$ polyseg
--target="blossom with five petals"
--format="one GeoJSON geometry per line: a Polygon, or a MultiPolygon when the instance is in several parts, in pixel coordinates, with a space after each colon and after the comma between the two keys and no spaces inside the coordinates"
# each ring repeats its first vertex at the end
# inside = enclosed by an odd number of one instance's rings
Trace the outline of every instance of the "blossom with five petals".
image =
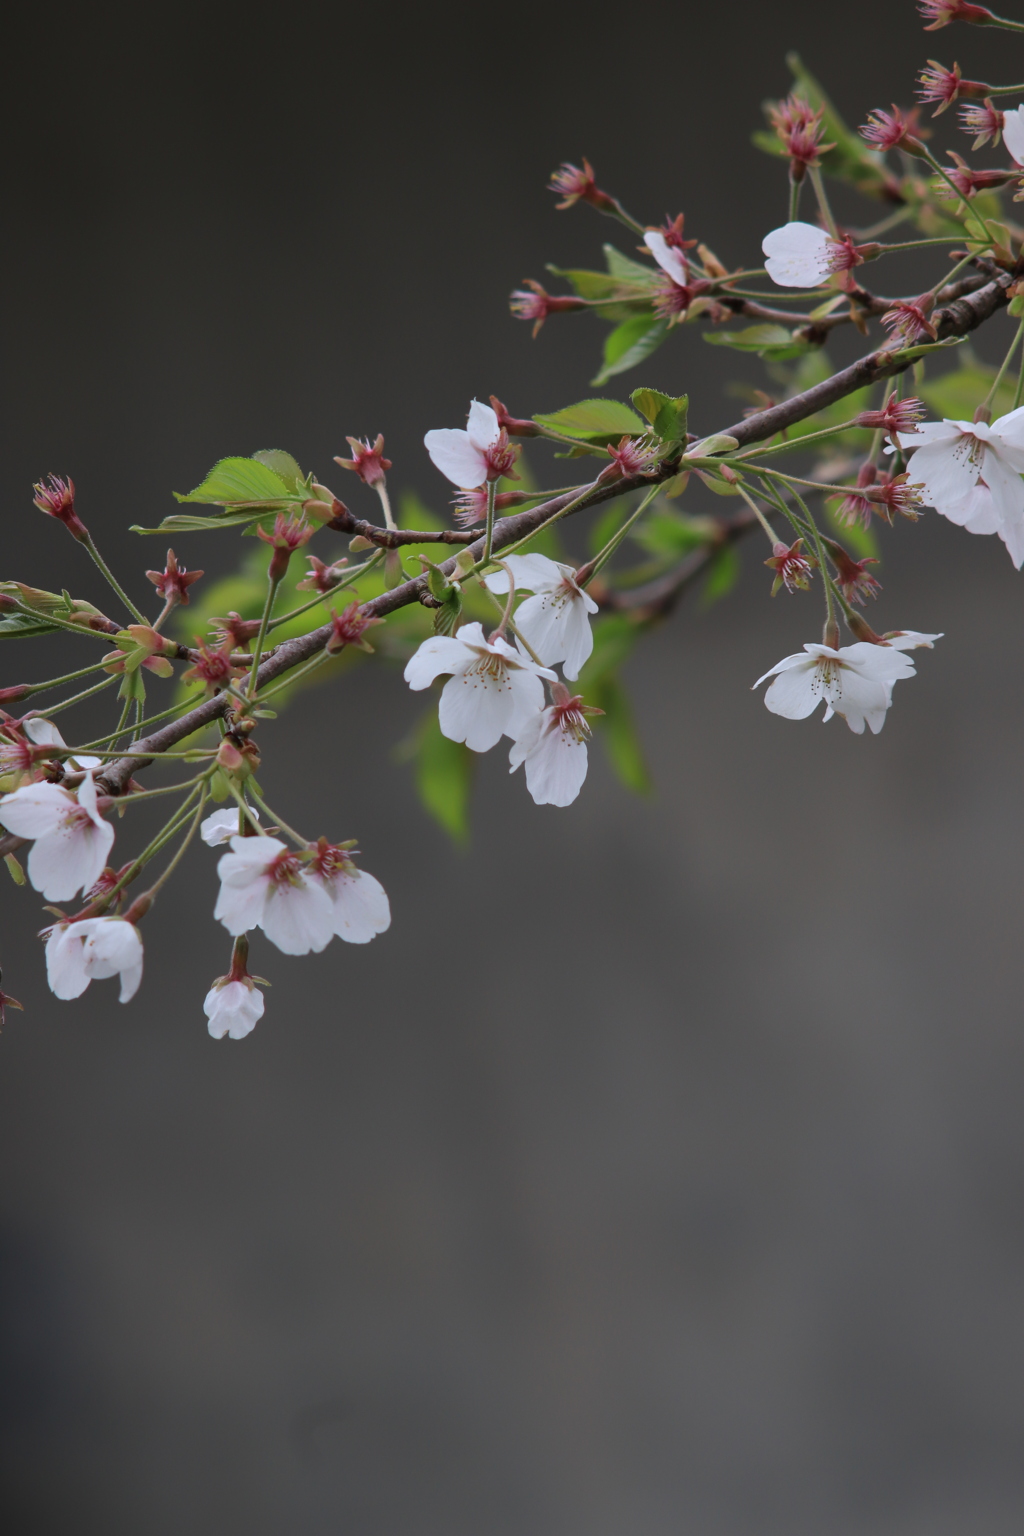
{"type": "Polygon", "coordinates": [[[375,877],[357,868],[351,857],[351,850],[331,844],[321,837],[312,865],[312,879],[318,882],[330,898],[333,908],[334,933],[346,942],[367,943],[390,926],[391,918],[389,900],[383,887],[375,877]]]}
{"type": "Polygon", "coordinates": [[[1024,482],[1020,479],[1024,466],[1024,407],[1020,407],[991,423],[948,420],[923,423],[912,436],[900,435],[899,442],[904,451],[915,450],[910,466],[911,477],[921,488],[922,500],[953,522],[976,534],[998,533],[1018,570],[1024,563],[1024,482]]]}
{"type": "MultiPolygon", "coordinates": [[[[598,604],[576,583],[576,569],[537,553],[523,555],[509,555],[506,561],[517,589],[525,588],[535,594],[519,605],[515,615],[516,629],[546,667],[562,661],[565,677],[574,681],[592,652],[594,643],[588,615],[598,612],[598,604]]],[[[508,594],[509,577],[504,570],[486,578],[486,586],[496,594],[508,594]]]]}
{"type": "Polygon", "coordinates": [[[541,679],[556,680],[556,673],[536,664],[514,649],[496,632],[486,639],[480,622],[465,623],[454,637],[435,635],[423,641],[405,668],[404,679],[415,692],[427,688],[440,674],[451,673],[439,700],[439,725],[443,735],[480,753],[491,749],[504,734],[516,739],[529,716],[543,709],[544,696],[541,679]]]}
{"type": "Polygon", "coordinates": [[[475,400],[471,403],[466,429],[434,429],[425,434],[424,443],[435,467],[459,488],[472,489],[503,476],[515,477],[511,472],[519,450],[509,444],[507,431],[501,426],[494,409],[475,400]]]}
{"type": "Polygon", "coordinates": [[[120,975],[120,1002],[128,1002],[138,990],[143,970],[143,944],[137,928],[125,919],[107,916],[57,924],[47,931],[46,958],[48,984],[58,999],[69,1000],[79,997],[93,980],[120,975]]]}
{"type": "Polygon", "coordinates": [[[564,685],[557,683],[552,686],[553,704],[528,719],[514,742],[509,755],[510,773],[524,763],[527,787],[535,803],[566,807],[577,798],[587,773],[588,765],[587,743],[591,732],[585,716],[603,712],[584,705],[580,695],[571,697],[564,685]]]}
{"type": "Polygon", "coordinates": [[[852,645],[836,649],[822,644],[805,644],[803,654],[789,655],[756,681],[755,688],[771,676],[774,680],[766,691],[764,702],[771,712],[792,720],[810,717],[822,699],[826,702],[825,721],[835,714],[843,716],[852,731],[862,735],[866,723],[876,735],[882,728],[890,701],[893,682],[916,675],[913,662],[897,648],[860,641],[852,645]]]}
{"type": "Polygon", "coordinates": [[[246,838],[235,835],[230,839],[232,851],[220,859],[217,872],[222,883],[213,915],[235,936],[260,926],[273,944],[286,954],[302,955],[323,950],[334,935],[334,917],[332,903],[320,884],[311,878],[308,867],[281,841],[269,835],[246,838]]]}
{"type": "Polygon", "coordinates": [[[34,840],[27,864],[27,873],[32,886],[51,901],[67,900],[95,883],[106,864],[115,831],[98,811],[96,788],[91,770],[85,774],[76,796],[58,785],[46,782],[28,783],[0,799],[0,822],[14,835],[34,840]]]}

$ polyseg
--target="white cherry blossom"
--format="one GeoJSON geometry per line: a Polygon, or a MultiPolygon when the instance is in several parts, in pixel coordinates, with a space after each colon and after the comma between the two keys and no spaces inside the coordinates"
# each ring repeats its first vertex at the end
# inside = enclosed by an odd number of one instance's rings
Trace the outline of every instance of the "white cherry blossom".
{"type": "Polygon", "coordinates": [[[495,411],[489,406],[475,400],[471,404],[466,429],[434,429],[425,434],[424,443],[435,467],[459,488],[474,489],[511,468],[511,452],[495,411]]]}
{"type": "Polygon", "coordinates": [[[97,791],[91,771],[85,774],[76,795],[57,785],[45,782],[26,783],[0,800],[0,822],[15,835],[34,840],[27,862],[27,873],[32,886],[51,901],[68,900],[95,883],[106,864],[114,838],[114,829],[97,810],[97,791]]]}
{"type": "Polygon", "coordinates": [[[334,934],[349,943],[367,943],[390,926],[391,916],[389,901],[384,888],[375,877],[357,868],[345,849],[321,840],[313,866],[312,878],[320,883],[333,903],[334,934]]]}
{"type": "Polygon", "coordinates": [[[486,639],[481,624],[476,621],[463,625],[455,637],[432,636],[423,642],[405,667],[404,678],[413,691],[423,690],[444,673],[452,674],[441,693],[438,718],[442,733],[453,741],[464,742],[472,751],[483,752],[493,747],[504,734],[515,739],[531,714],[539,713],[545,703],[541,678],[556,680],[555,672],[537,665],[495,633],[486,639]]]}
{"type": "Polygon", "coordinates": [[[250,1033],[264,1013],[265,998],[249,977],[243,980],[232,980],[225,978],[211,988],[204,1001],[203,1007],[208,1020],[208,1032],[214,1038],[242,1039],[250,1033]]]}
{"type": "MultiPolygon", "coordinates": [[[[216,811],[204,819],[200,825],[200,834],[203,842],[212,847],[224,844],[230,841],[231,837],[239,834],[239,809],[227,807],[216,811]]],[[[259,821],[259,812],[250,806],[247,813],[255,820],[259,821]]]]}
{"type": "Polygon", "coordinates": [[[914,451],[909,468],[910,478],[921,486],[922,500],[949,520],[976,534],[998,533],[1018,570],[1024,562],[1024,457],[1024,405],[991,423],[950,420],[922,423],[915,434],[901,434],[898,441],[905,452],[914,451]]]}
{"type": "MultiPolygon", "coordinates": [[[[524,588],[535,594],[519,605],[515,613],[515,628],[546,666],[562,662],[565,677],[574,681],[593,650],[594,643],[588,615],[598,612],[598,605],[588,593],[577,585],[575,569],[538,553],[509,555],[506,561],[517,589],[524,588]]],[[[486,577],[486,585],[496,594],[508,593],[509,578],[505,571],[486,577]]]]}
{"type": "Polygon", "coordinates": [[[944,637],[942,633],[925,633],[908,630],[889,633],[885,637],[885,644],[894,649],[905,651],[920,648],[934,649],[934,641],[944,637]]]}
{"type": "MultiPolygon", "coordinates": [[[[58,728],[50,721],[40,716],[32,716],[24,721],[24,732],[35,745],[46,745],[67,750],[67,745],[58,728]]],[[[87,770],[97,769],[104,760],[92,755],[77,754],[68,760],[71,766],[87,770]]]]}
{"type": "Polygon", "coordinates": [[[579,696],[570,697],[564,686],[556,684],[552,691],[556,696],[554,703],[527,721],[514,742],[509,755],[510,773],[524,763],[527,787],[535,803],[566,807],[576,799],[586,777],[588,766],[587,743],[591,734],[585,713],[600,713],[586,709],[579,696]]]}
{"type": "Polygon", "coordinates": [[[224,854],[217,865],[221,886],[214,914],[234,936],[260,926],[273,944],[286,954],[300,955],[323,950],[334,935],[334,907],[321,885],[310,876],[308,867],[280,840],[271,836],[243,837],[236,835],[230,838],[232,852],[224,854]]]}
{"type": "Polygon", "coordinates": [[[875,735],[882,729],[894,682],[915,675],[914,662],[900,650],[866,641],[835,649],[819,644],[805,644],[803,653],[786,657],[754,683],[755,689],[770,676],[774,678],[763,699],[769,711],[789,719],[803,719],[811,715],[822,700],[826,703],[825,722],[839,713],[855,733],[862,734],[866,723],[875,735]]]}
{"type": "Polygon", "coordinates": [[[1002,130],[1003,141],[1013,160],[1019,165],[1024,166],[1024,106],[1004,111],[1004,122],[1002,130]]]}
{"type": "Polygon", "coordinates": [[[766,257],[765,267],[768,274],[778,286],[815,288],[835,270],[836,243],[822,229],[801,221],[792,221],[766,235],[762,242],[762,249],[766,257]]]}
{"type": "Polygon", "coordinates": [[[141,937],[134,925],[119,917],[97,917],[69,923],[58,923],[47,932],[46,959],[48,984],[57,997],[64,1000],[78,998],[94,980],[120,975],[120,1001],[125,1004],[135,995],[141,981],[143,966],[143,947],[141,937]]]}

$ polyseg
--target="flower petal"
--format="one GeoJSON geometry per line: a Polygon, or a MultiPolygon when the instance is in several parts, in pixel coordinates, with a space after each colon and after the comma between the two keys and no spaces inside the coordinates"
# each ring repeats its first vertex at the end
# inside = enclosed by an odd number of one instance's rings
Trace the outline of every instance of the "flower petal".
{"type": "Polygon", "coordinates": [[[436,429],[426,433],[424,443],[435,467],[459,488],[474,489],[486,481],[488,466],[482,453],[471,443],[468,433],[461,429],[436,429]]]}
{"type": "Polygon", "coordinates": [[[36,839],[59,828],[75,810],[76,802],[68,792],[56,785],[48,783],[34,783],[25,785],[0,799],[0,823],[17,836],[36,839]]]}
{"type": "Polygon", "coordinates": [[[778,286],[815,287],[829,275],[831,268],[830,240],[827,234],[815,226],[799,221],[793,221],[767,234],[762,242],[762,249],[766,257],[765,267],[770,277],[778,286]]]}
{"type": "Polygon", "coordinates": [[[687,268],[681,252],[675,247],[669,245],[664,235],[659,230],[647,229],[644,236],[646,247],[663,271],[680,286],[685,286],[687,281],[687,268]]]}
{"type": "MultiPolygon", "coordinates": [[[[514,709],[513,677],[521,675],[504,666],[496,666],[492,671],[476,668],[452,676],[443,688],[439,704],[439,723],[442,734],[454,741],[463,742],[474,752],[483,752],[492,748],[506,731],[514,709]]],[[[532,680],[539,689],[537,679],[532,680]]]]}
{"type": "Polygon", "coordinates": [[[272,885],[268,891],[260,924],[268,939],[285,954],[298,955],[322,951],[330,941],[334,934],[332,902],[320,885],[302,877],[300,885],[272,885]]]}
{"type": "Polygon", "coordinates": [[[500,433],[500,424],[493,408],[474,399],[471,403],[467,421],[466,434],[472,446],[482,454],[496,443],[500,433]]]}
{"type": "Polygon", "coordinates": [[[48,985],[56,997],[63,1000],[70,1000],[81,996],[87,988],[91,979],[84,962],[83,953],[85,935],[79,931],[82,924],[57,924],[50,930],[45,953],[48,985]]]}
{"type": "Polygon", "coordinates": [[[381,883],[364,871],[348,872],[342,869],[325,885],[333,907],[334,933],[345,941],[353,943],[367,943],[390,926],[391,915],[388,897],[381,883]]]}

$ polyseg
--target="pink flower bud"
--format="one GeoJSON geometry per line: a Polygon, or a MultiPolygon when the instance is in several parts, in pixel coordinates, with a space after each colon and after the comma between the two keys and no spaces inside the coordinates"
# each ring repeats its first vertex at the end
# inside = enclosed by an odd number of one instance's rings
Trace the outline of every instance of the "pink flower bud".
{"type": "Polygon", "coordinates": [[[262,528],[257,528],[257,536],[272,547],[273,553],[268,571],[268,579],[275,583],[281,581],[286,573],[292,553],[309,541],[315,530],[301,515],[286,519],[285,514],[280,511],[276,517],[273,530],[268,532],[262,528]]]}
{"type": "Polygon", "coordinates": [[[625,435],[616,447],[609,449],[611,462],[599,475],[598,480],[604,483],[617,479],[652,474],[657,466],[659,448],[646,437],[634,438],[625,435]]]}
{"type": "Polygon", "coordinates": [[[961,77],[959,64],[955,63],[951,70],[933,60],[928,60],[928,67],[920,71],[918,95],[922,103],[939,102],[933,116],[938,116],[953,102],[966,98],[982,99],[990,94],[992,88],[983,82],[966,80],[961,77]]]}
{"type": "Polygon", "coordinates": [[[189,601],[188,588],[205,574],[202,570],[190,572],[178,564],[173,549],[167,551],[167,562],[164,572],[146,571],[147,578],[154,584],[159,595],[176,605],[187,605],[189,601]]]}
{"type": "Polygon", "coordinates": [[[919,0],[918,7],[919,13],[930,22],[924,30],[937,30],[959,20],[969,23],[984,25],[993,23],[996,19],[993,13],[985,7],[970,3],[966,0],[919,0]]]}
{"type": "Polygon", "coordinates": [[[891,113],[878,108],[869,114],[868,122],[859,130],[862,137],[875,148],[884,151],[900,147],[913,154],[920,152],[921,146],[918,137],[917,108],[905,115],[894,103],[891,113]]]}
{"type": "Polygon", "coordinates": [[[868,596],[875,598],[882,586],[866,568],[869,564],[878,563],[877,558],[869,557],[859,561],[854,560],[840,544],[826,537],[823,542],[835,566],[837,583],[847,602],[862,604],[868,596]]]}
{"type": "Polygon", "coordinates": [[[81,542],[88,540],[88,532],[75,511],[75,487],[70,477],[65,480],[52,474],[34,486],[34,503],[41,511],[63,523],[74,537],[81,542]]]}
{"type": "Polygon", "coordinates": [[[373,487],[384,481],[386,472],[392,467],[392,462],[383,457],[384,439],[382,435],[378,435],[372,446],[369,442],[350,437],[346,439],[353,453],[353,459],[347,460],[336,456],[335,461],[340,466],[357,474],[368,486],[373,487]]]}
{"type": "Polygon", "coordinates": [[[552,175],[549,182],[549,189],[563,199],[556,206],[560,209],[565,209],[582,200],[605,212],[616,212],[615,200],[596,186],[593,170],[588,160],[584,157],[582,169],[567,162],[562,164],[552,175]]]}
{"type": "Polygon", "coordinates": [[[899,338],[904,345],[911,345],[925,338],[935,340],[937,336],[936,328],[929,318],[935,303],[934,295],[927,292],[914,301],[895,303],[882,317],[882,324],[889,329],[894,339],[899,338]]]}
{"type": "Polygon", "coordinates": [[[365,650],[373,649],[362,638],[368,628],[384,622],[376,617],[362,615],[359,600],[355,597],[341,615],[331,612],[332,634],[325,647],[329,653],[335,653],[347,645],[354,645],[365,650]]]}
{"type": "Polygon", "coordinates": [[[587,308],[585,299],[569,295],[549,295],[540,283],[527,278],[524,285],[530,292],[521,289],[513,291],[510,297],[510,311],[515,318],[534,321],[532,334],[535,339],[545,320],[553,313],[587,308]]]}

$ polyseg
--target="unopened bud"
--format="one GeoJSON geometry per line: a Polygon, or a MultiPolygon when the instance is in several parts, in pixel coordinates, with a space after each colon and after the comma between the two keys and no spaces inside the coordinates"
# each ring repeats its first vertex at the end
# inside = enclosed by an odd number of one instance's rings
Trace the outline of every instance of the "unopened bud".
{"type": "Polygon", "coordinates": [[[874,644],[881,644],[885,643],[882,636],[878,635],[868,623],[858,613],[852,612],[846,618],[847,625],[857,640],[874,644]]]}
{"type": "Polygon", "coordinates": [[[0,690],[0,704],[11,702],[17,702],[29,696],[33,689],[28,685],[15,685],[0,690]]]}
{"type": "Polygon", "coordinates": [[[371,540],[362,535],[356,535],[351,540],[349,546],[350,552],[357,553],[372,549],[375,547],[371,540]]]}
{"type": "Polygon", "coordinates": [[[830,618],[826,622],[823,629],[823,633],[822,644],[834,650],[839,650],[840,636],[839,627],[837,622],[834,618],[830,618]]]}
{"type": "Polygon", "coordinates": [[[144,892],[137,897],[123,915],[123,920],[134,925],[138,923],[150,910],[154,903],[155,897],[152,892],[144,892]]]}
{"type": "Polygon", "coordinates": [[[4,861],[14,883],[19,886],[24,886],[26,883],[26,877],[22,866],[18,860],[12,853],[5,855],[4,861]]]}

